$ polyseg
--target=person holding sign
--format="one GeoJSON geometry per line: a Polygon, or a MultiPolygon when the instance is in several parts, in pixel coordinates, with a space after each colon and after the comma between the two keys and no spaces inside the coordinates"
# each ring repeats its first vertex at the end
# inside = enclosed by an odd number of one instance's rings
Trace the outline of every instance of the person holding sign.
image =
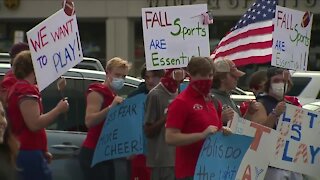
{"type": "MultiPolygon", "coordinates": [[[[264,94],[257,97],[258,105],[258,109],[253,115],[254,118],[251,120],[268,127],[276,129],[277,123],[279,118],[281,114],[285,112],[286,104],[284,100],[285,94],[293,86],[291,79],[290,74],[287,70],[280,68],[272,67],[267,70],[267,80],[265,84],[264,94]]],[[[283,179],[298,180],[302,180],[303,178],[301,174],[280,169],[271,167],[269,167],[266,173],[265,180],[283,179]]]]}
{"type": "MultiPolygon", "coordinates": [[[[149,70],[149,72],[146,68],[146,64],[144,64],[141,70],[141,77],[146,81],[144,82],[140,83],[138,89],[132,92],[128,95],[128,98],[140,94],[147,94],[159,83],[161,78],[164,76],[165,72],[163,69],[159,70],[149,70]]],[[[140,154],[135,156],[130,157],[131,161],[131,180],[135,180],[137,178],[140,180],[149,180],[151,176],[151,174],[150,170],[146,165],[146,157],[144,154],[140,154]]]]}
{"type": "Polygon", "coordinates": [[[146,102],[144,131],[148,139],[147,142],[147,166],[151,168],[151,180],[160,180],[164,179],[169,180],[175,180],[174,168],[175,148],[166,144],[165,139],[165,130],[166,114],[167,108],[170,102],[177,96],[179,84],[182,82],[185,76],[184,70],[180,69],[169,69],[161,79],[159,84],[151,90],[147,96],[146,102]]]}
{"type": "MultiPolygon", "coordinates": [[[[231,91],[235,89],[237,85],[238,81],[238,79],[244,75],[245,73],[239,70],[238,70],[233,61],[226,59],[220,59],[222,60],[218,60],[214,61],[215,70],[216,70],[213,81],[213,87],[211,91],[214,96],[214,98],[220,100],[224,106],[222,113],[223,115],[223,124],[226,126],[228,121],[233,119],[233,114],[236,113],[239,115],[241,115],[240,111],[238,107],[235,102],[231,99],[230,94],[231,96],[231,91]]],[[[256,105],[253,101],[250,105],[247,112],[243,117],[250,120],[251,116],[256,110],[256,105]]]]}
{"type": "Polygon", "coordinates": [[[87,98],[87,102],[85,119],[85,123],[88,129],[87,136],[82,146],[79,157],[81,167],[83,171],[86,180],[101,179],[109,179],[111,180],[115,178],[113,161],[111,160],[102,162],[92,167],[91,168],[91,164],[95,149],[106,117],[110,109],[123,101],[122,97],[116,95],[116,91],[120,90],[124,85],[125,78],[128,74],[129,68],[129,62],[118,57],[114,57],[106,63],[106,80],[102,83],[94,83],[89,86],[86,94],[87,98]]]}
{"type": "Polygon", "coordinates": [[[17,165],[20,179],[45,180],[52,179],[50,170],[48,166],[48,161],[50,161],[52,157],[47,151],[47,141],[45,129],[48,126],[62,113],[66,112],[69,107],[68,100],[61,100],[57,105],[57,106],[50,111],[44,114],[41,99],[41,95],[36,85],[36,79],[30,51],[22,51],[14,58],[13,71],[17,81],[8,91],[8,106],[7,111],[9,120],[12,125],[12,132],[18,139],[20,143],[20,151],[17,160],[17,165]]]}
{"type": "Polygon", "coordinates": [[[205,139],[208,136],[222,129],[226,132],[231,132],[226,128],[222,128],[221,114],[218,114],[209,94],[212,82],[214,72],[213,61],[208,58],[202,57],[192,57],[187,67],[187,70],[190,76],[191,80],[186,89],[178,95],[174,101],[169,105],[166,123],[166,134],[165,139],[168,144],[176,146],[175,170],[176,178],[188,180],[193,178],[198,157],[205,139]]]}

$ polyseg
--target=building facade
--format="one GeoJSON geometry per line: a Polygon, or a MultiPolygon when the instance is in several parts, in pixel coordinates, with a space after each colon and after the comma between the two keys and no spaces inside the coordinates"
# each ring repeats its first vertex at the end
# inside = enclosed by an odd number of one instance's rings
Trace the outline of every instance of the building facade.
{"type": "MultiPolygon", "coordinates": [[[[214,24],[210,25],[209,29],[210,33],[210,45],[211,51],[224,35],[239,19],[255,0],[74,0],[78,22],[79,29],[84,55],[100,59],[104,63],[104,59],[110,59],[111,57],[118,56],[128,59],[133,65],[133,69],[130,74],[135,75],[139,75],[139,69],[144,62],[144,54],[143,37],[141,15],[141,8],[150,7],[186,5],[207,3],[209,9],[213,11],[215,20],[214,24]]],[[[40,22],[54,13],[62,7],[62,0],[0,0],[0,52],[6,52],[15,41],[26,41],[25,33],[40,22]]],[[[303,11],[310,11],[314,14],[309,62],[310,66],[310,70],[320,70],[320,0],[279,0],[279,5],[303,11]]],[[[251,71],[255,71],[256,67],[252,67],[251,71]]],[[[250,71],[250,67],[246,68],[250,71]]]]}

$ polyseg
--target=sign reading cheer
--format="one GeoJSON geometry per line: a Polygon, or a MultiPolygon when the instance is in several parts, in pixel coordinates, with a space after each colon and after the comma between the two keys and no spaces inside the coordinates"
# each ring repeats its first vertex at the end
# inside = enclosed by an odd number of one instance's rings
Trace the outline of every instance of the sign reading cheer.
{"type": "Polygon", "coordinates": [[[205,3],[200,5],[192,5],[168,7],[146,8],[142,8],[142,16],[146,64],[148,70],[165,69],[179,67],[186,67],[192,56],[204,56],[208,57],[210,55],[208,25],[203,25],[203,18],[202,14],[207,12],[207,6],[205,3]]]}
{"type": "Polygon", "coordinates": [[[241,162],[251,143],[253,138],[247,136],[232,134],[234,135],[224,136],[221,132],[216,134],[209,136],[205,141],[201,151],[199,157],[195,171],[194,178],[196,180],[211,179],[209,180],[228,179],[235,179],[237,172],[241,162]]]}
{"type": "Polygon", "coordinates": [[[63,9],[61,9],[51,16],[27,32],[28,43],[30,48],[34,68],[38,86],[40,91],[41,91],[45,88],[51,83],[81,61],[82,61],[83,57],[78,28],[76,16],[75,14],[71,15],[67,15],[63,9]]]}
{"type": "Polygon", "coordinates": [[[297,70],[307,70],[308,57],[310,44],[311,34],[311,28],[312,24],[313,16],[310,12],[303,12],[286,8],[279,6],[276,7],[275,17],[273,21],[274,26],[273,39],[272,62],[270,63],[274,66],[290,69],[297,70]]]}
{"type": "Polygon", "coordinates": [[[277,167],[288,170],[305,174],[316,177],[320,177],[320,143],[317,138],[320,133],[319,124],[320,126],[320,113],[315,112],[306,110],[292,105],[287,104],[286,112],[280,118],[277,128],[277,130],[279,133],[276,144],[275,154],[270,162],[272,166],[277,167]]]}
{"type": "Polygon", "coordinates": [[[123,102],[115,107],[109,110],[108,114],[105,121],[104,126],[100,135],[94,154],[92,165],[93,166],[98,163],[103,161],[122,157],[126,157],[135,154],[143,154],[144,140],[142,126],[143,126],[144,108],[144,104],[146,97],[144,94],[140,94],[133,97],[127,99],[123,102]]]}

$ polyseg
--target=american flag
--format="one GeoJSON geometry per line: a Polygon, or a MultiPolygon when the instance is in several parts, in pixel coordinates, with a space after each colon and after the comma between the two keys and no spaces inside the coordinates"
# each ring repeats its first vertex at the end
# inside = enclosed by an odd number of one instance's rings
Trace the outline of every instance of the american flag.
{"type": "Polygon", "coordinates": [[[246,12],[237,23],[223,39],[219,43],[216,48],[213,52],[211,56],[214,60],[222,59],[226,59],[233,60],[237,66],[243,66],[249,64],[266,63],[271,61],[272,51],[272,38],[273,26],[272,19],[274,18],[277,0],[257,0],[246,12]]]}

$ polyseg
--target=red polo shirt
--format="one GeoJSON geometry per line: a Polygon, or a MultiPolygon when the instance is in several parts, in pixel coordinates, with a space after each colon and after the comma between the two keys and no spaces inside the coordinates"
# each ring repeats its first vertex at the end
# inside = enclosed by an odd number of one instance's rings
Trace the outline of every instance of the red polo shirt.
{"type": "MultiPolygon", "coordinates": [[[[115,96],[115,94],[107,87],[101,83],[94,83],[89,86],[86,94],[87,97],[89,93],[94,91],[97,92],[102,95],[104,100],[102,106],[101,105],[101,110],[105,108],[111,104],[115,96]]],[[[90,128],[89,129],[85,140],[83,144],[83,146],[89,149],[95,149],[96,145],[103,127],[104,121],[103,121],[98,124],[90,128]]]]}
{"type": "Polygon", "coordinates": [[[40,114],[44,113],[41,101],[41,96],[39,91],[37,87],[24,80],[19,80],[13,85],[12,85],[8,91],[8,101],[7,99],[8,105],[7,110],[8,116],[8,120],[11,122],[13,134],[17,137],[20,143],[20,150],[38,150],[47,151],[47,140],[46,133],[44,128],[40,130],[34,132],[30,130],[25,123],[19,106],[22,99],[27,98],[34,98],[38,102],[40,110],[40,114]]]}
{"type": "MultiPolygon", "coordinates": [[[[188,86],[187,89],[177,96],[175,100],[169,105],[166,126],[166,128],[171,128],[180,129],[182,133],[190,134],[193,133],[198,133],[202,132],[210,125],[217,126],[220,130],[222,126],[222,121],[217,112],[212,101],[205,101],[202,95],[197,92],[190,86],[188,86]]],[[[180,178],[193,177],[195,169],[199,154],[201,150],[204,140],[199,141],[190,145],[180,146],[176,146],[176,151],[175,168],[176,178],[180,178]]]]}

